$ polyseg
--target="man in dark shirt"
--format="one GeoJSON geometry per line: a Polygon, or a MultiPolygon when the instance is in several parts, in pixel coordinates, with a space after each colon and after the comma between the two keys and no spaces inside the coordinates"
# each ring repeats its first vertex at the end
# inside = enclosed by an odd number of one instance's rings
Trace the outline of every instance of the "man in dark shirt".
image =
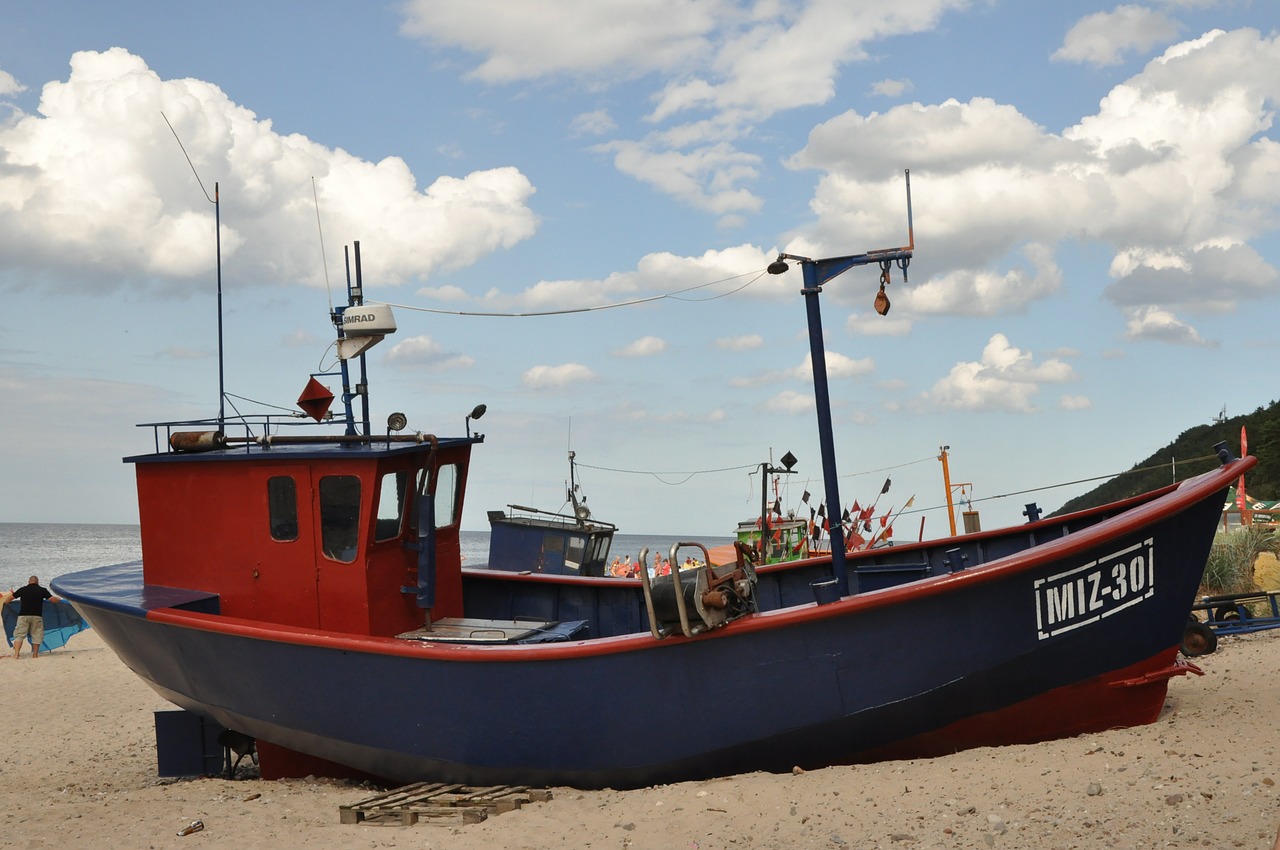
{"type": "Polygon", "coordinates": [[[28,584],[12,592],[13,598],[19,600],[21,605],[14,631],[13,639],[15,659],[19,658],[23,641],[29,638],[32,648],[32,658],[38,658],[39,648],[44,636],[43,621],[43,604],[46,599],[56,603],[63,600],[39,584],[38,577],[33,575],[29,579],[28,584]]]}

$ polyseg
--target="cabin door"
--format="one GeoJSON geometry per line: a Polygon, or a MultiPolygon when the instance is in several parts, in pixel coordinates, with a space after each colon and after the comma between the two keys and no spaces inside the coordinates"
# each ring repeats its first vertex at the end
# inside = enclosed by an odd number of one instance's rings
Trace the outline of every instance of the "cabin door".
{"type": "Polygon", "coordinates": [[[314,529],[315,580],[318,588],[318,627],[336,631],[359,633],[372,633],[369,591],[367,584],[367,552],[362,548],[370,535],[369,529],[362,528],[362,518],[367,517],[373,499],[367,466],[356,464],[346,467],[340,464],[326,464],[311,470],[312,518],[314,529]]]}
{"type": "Polygon", "coordinates": [[[315,530],[310,496],[311,488],[310,469],[304,465],[289,464],[254,468],[251,474],[258,479],[252,490],[265,498],[265,509],[259,514],[266,523],[261,532],[263,543],[252,572],[253,590],[251,597],[253,610],[244,615],[297,626],[315,627],[318,623],[317,567],[315,557],[315,530]]]}

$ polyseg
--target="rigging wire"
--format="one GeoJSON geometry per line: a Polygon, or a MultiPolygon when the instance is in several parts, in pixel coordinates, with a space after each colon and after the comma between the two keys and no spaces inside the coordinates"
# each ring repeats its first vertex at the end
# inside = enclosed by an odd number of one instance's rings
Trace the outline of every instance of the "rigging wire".
{"type": "Polygon", "coordinates": [[[591,306],[532,312],[493,312],[448,310],[401,304],[386,301],[370,302],[384,304],[393,308],[434,314],[464,317],[512,318],[527,318],[566,315],[600,311],[624,307],[635,306],[667,299],[689,302],[703,302],[725,297],[739,292],[755,283],[766,274],[766,269],[736,275],[670,292],[642,298],[591,306]],[[734,289],[705,298],[679,298],[683,294],[741,278],[752,274],[756,275],[734,289]]]}
{"type": "MultiPolygon", "coordinates": [[[[758,470],[759,464],[690,471],[663,471],[624,469],[591,465],[578,462],[577,466],[596,470],[622,474],[647,475],[668,486],[679,486],[699,475],[748,470],[758,470]],[[666,481],[660,476],[685,476],[680,481],[666,481]]],[[[967,500],[970,504],[1007,498],[1089,482],[1110,479],[1129,472],[1142,472],[1170,468],[1176,463],[1186,464],[1217,459],[1217,454],[1200,456],[1152,466],[1133,468],[1119,472],[1021,490],[980,498],[967,500]]],[[[841,477],[851,477],[885,471],[912,465],[937,458],[930,457],[893,466],[849,474],[841,477]]],[[[945,504],[901,511],[899,515],[917,514],[947,508],[945,504]]]]}
{"type": "Polygon", "coordinates": [[[326,286],[330,316],[334,312],[331,286],[324,241],[315,179],[313,175],[311,179],[313,194],[313,198],[320,244],[322,264],[326,286]]]}
{"type": "MultiPolygon", "coordinates": [[[[1038,487],[1019,490],[1001,494],[979,498],[971,498],[967,500],[970,504],[978,502],[992,501],[1032,493],[1101,480],[1111,479],[1130,472],[1143,472],[1169,468],[1176,463],[1188,464],[1208,460],[1217,460],[1217,454],[1200,456],[1146,467],[1139,467],[1119,472],[1038,487]]],[[[900,512],[904,514],[917,514],[932,510],[946,509],[947,505],[943,504],[931,507],[921,508],[900,512]]]]}
{"type": "MultiPolygon", "coordinates": [[[[596,470],[622,474],[647,475],[671,486],[678,486],[699,475],[747,470],[751,470],[748,477],[753,477],[760,464],[754,464],[690,471],[686,470],[664,471],[625,469],[596,466],[579,462],[577,466],[596,470]],[[658,476],[685,476],[679,481],[666,481],[658,476]]],[[[937,459],[932,456],[891,466],[857,472],[841,476],[847,478],[901,468],[937,459]]]]}
{"type": "Polygon", "coordinates": [[[758,464],[690,471],[663,471],[622,469],[598,466],[577,462],[579,467],[620,474],[647,475],[668,486],[680,486],[699,475],[737,471],[755,468],[758,464]],[[666,481],[660,476],[685,476],[680,481],[666,481]]]}
{"type": "MultiPolygon", "coordinates": [[[[302,415],[296,409],[262,401],[231,393],[227,393],[228,398],[236,399],[276,410],[287,412],[293,417],[297,418],[302,415]]],[[[240,418],[244,418],[244,414],[242,414],[237,410],[237,414],[240,418]]]]}
{"type": "Polygon", "coordinates": [[[162,117],[166,122],[179,145],[206,199],[211,205],[216,202],[209,195],[192,161],[175,129],[163,111],[161,111],[162,117]]]}
{"type": "Polygon", "coordinates": [[[932,455],[927,457],[912,461],[908,461],[903,463],[879,468],[850,473],[838,476],[838,478],[844,479],[877,473],[886,472],[939,459],[932,455]]]}

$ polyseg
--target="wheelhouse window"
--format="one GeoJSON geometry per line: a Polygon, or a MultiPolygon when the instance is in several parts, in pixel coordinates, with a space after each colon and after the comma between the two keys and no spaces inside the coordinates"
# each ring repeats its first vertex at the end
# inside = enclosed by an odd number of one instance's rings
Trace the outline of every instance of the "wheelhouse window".
{"type": "Polygon", "coordinates": [[[574,535],[570,537],[568,541],[568,550],[565,559],[565,563],[566,567],[576,570],[580,569],[582,565],[585,548],[586,538],[574,535]]]}
{"type": "Polygon", "coordinates": [[[437,529],[450,527],[458,522],[458,508],[459,468],[458,464],[447,464],[441,466],[437,473],[434,504],[435,508],[434,522],[437,529]]]}
{"type": "Polygon", "coordinates": [[[548,533],[543,535],[542,550],[543,554],[551,554],[563,556],[565,549],[565,538],[562,534],[554,533],[548,533]]]}
{"type": "MultiPolygon", "coordinates": [[[[446,464],[436,470],[434,490],[427,490],[426,486],[431,470],[427,468],[418,471],[415,487],[418,493],[433,492],[433,512],[432,521],[436,529],[447,528],[456,525],[459,520],[459,493],[461,474],[459,464],[446,464]]],[[[418,524],[420,520],[419,514],[424,506],[418,505],[409,514],[406,520],[409,527],[414,534],[419,533],[418,524]]]]}
{"type": "Polygon", "coordinates": [[[319,491],[321,535],[322,550],[325,556],[334,560],[348,563],[354,561],[359,537],[360,479],[355,476],[325,476],[320,479],[319,491]]]}
{"type": "Polygon", "coordinates": [[[399,536],[405,514],[405,488],[409,477],[406,472],[383,474],[380,479],[375,539],[381,541],[393,539],[399,536]]]}
{"type": "Polygon", "coordinates": [[[292,541],[297,539],[298,529],[296,482],[291,476],[271,476],[267,483],[270,532],[272,539],[279,541],[292,541]]]}
{"type": "Polygon", "coordinates": [[[589,560],[593,563],[604,563],[609,553],[611,538],[607,536],[602,535],[596,537],[592,544],[592,551],[589,560]]]}
{"type": "Polygon", "coordinates": [[[564,556],[566,548],[566,537],[559,533],[547,533],[543,535],[541,548],[540,561],[538,568],[538,572],[560,573],[564,568],[564,556]]]}

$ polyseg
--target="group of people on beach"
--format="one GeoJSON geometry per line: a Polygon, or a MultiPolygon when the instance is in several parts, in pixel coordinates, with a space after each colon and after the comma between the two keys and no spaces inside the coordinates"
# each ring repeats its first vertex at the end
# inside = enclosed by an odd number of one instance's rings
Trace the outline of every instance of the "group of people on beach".
{"type": "Polygon", "coordinates": [[[0,592],[0,605],[16,600],[20,602],[20,609],[16,621],[13,634],[14,658],[19,658],[24,641],[30,640],[31,648],[31,658],[38,658],[40,646],[44,639],[43,608],[44,601],[61,602],[62,598],[52,593],[41,585],[37,576],[31,575],[27,584],[15,590],[0,592]]]}
{"type": "MultiPolygon", "coordinates": [[[[632,578],[639,577],[641,563],[638,559],[633,562],[629,554],[622,558],[615,556],[609,567],[608,575],[615,577],[621,577],[632,578]]],[[[650,577],[670,575],[672,571],[672,566],[669,558],[655,552],[652,564],[649,568],[650,577]]],[[[680,569],[692,569],[704,566],[703,562],[688,556],[680,565],[680,569]]]]}

